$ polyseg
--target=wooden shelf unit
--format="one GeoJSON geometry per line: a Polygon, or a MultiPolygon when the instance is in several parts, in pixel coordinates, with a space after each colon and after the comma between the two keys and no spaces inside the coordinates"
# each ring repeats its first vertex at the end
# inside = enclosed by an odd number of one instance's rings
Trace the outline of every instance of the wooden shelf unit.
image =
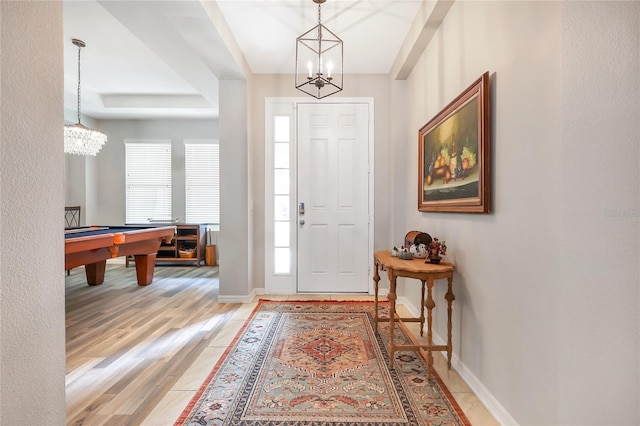
{"type": "MultiPolygon", "coordinates": [[[[206,235],[206,225],[202,224],[175,224],[176,228],[176,234],[170,243],[162,242],[158,250],[156,261],[157,266],[164,263],[189,263],[194,264],[199,268],[205,259],[206,235]],[[182,258],[179,254],[179,249],[195,249],[194,257],[188,258],[182,258]]],[[[127,267],[133,258],[127,257],[126,262],[127,267]]]]}

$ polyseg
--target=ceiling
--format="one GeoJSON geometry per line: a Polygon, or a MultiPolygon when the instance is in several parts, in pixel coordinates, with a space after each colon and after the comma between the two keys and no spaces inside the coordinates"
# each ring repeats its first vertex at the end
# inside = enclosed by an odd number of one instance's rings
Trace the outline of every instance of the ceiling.
{"type": "MultiPolygon", "coordinates": [[[[84,115],[99,119],[189,118],[213,118],[218,116],[218,80],[243,78],[247,69],[254,73],[293,73],[295,66],[295,38],[315,26],[318,20],[318,6],[311,0],[228,0],[214,1],[184,0],[164,1],[64,0],[64,21],[65,117],[75,117],[77,109],[78,49],[70,40],[77,37],[87,43],[81,52],[81,110],[84,115]]],[[[346,74],[361,73],[389,73],[401,46],[420,8],[422,0],[328,0],[321,7],[323,24],[344,41],[344,69],[346,74]]]]}

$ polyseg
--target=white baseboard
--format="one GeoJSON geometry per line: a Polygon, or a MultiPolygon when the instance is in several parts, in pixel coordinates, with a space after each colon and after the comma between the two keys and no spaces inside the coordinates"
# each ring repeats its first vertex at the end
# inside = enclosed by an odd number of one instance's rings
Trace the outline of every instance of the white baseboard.
{"type": "Polygon", "coordinates": [[[255,288],[247,295],[218,295],[218,303],[249,303],[253,301],[257,293],[255,288]]]}
{"type": "Polygon", "coordinates": [[[409,312],[412,316],[416,318],[420,316],[420,313],[419,308],[415,307],[410,301],[409,299],[404,296],[403,296],[396,298],[396,305],[402,304],[409,312]]]}
{"type": "MultiPolygon", "coordinates": [[[[452,355],[452,366],[498,423],[502,425],[517,426],[517,422],[482,383],[460,359],[455,352],[452,355]]],[[[420,313],[419,309],[410,302],[405,296],[397,298],[396,304],[402,304],[408,310],[413,317],[419,317],[420,313]]],[[[446,345],[446,342],[438,333],[434,332],[433,337],[434,344],[439,345],[446,345]]],[[[440,352],[441,356],[446,357],[446,352],[440,352]]]]}

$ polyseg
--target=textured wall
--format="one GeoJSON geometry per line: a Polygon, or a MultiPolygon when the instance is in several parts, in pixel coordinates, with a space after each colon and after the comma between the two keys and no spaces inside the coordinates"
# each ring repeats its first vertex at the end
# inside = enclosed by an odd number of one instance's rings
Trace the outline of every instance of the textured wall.
{"type": "Polygon", "coordinates": [[[561,280],[554,295],[562,301],[558,319],[559,348],[558,373],[559,424],[581,424],[640,425],[640,317],[640,146],[638,142],[640,133],[640,2],[566,2],[563,7],[562,71],[562,142],[559,148],[563,165],[559,172],[562,203],[557,210],[561,218],[560,237],[561,280]]]}
{"type": "Polygon", "coordinates": [[[0,59],[1,121],[0,138],[0,297],[0,425],[65,424],[65,351],[63,234],[63,132],[62,105],[63,95],[62,2],[10,2],[2,1],[0,5],[2,54],[0,59]]]}

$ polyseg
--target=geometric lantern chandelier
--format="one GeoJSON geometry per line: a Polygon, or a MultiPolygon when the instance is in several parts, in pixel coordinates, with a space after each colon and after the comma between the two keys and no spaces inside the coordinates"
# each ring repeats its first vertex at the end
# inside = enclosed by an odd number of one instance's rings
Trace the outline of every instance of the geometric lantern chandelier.
{"type": "Polygon", "coordinates": [[[311,0],[318,5],[318,25],[296,38],[296,62],[295,87],[300,90],[318,99],[337,93],[343,89],[343,41],[321,23],[321,4],[327,0],[311,0]]]}
{"type": "Polygon", "coordinates": [[[85,43],[81,40],[76,39],[72,39],[72,43],[78,47],[78,75],[77,98],[77,103],[78,123],[71,125],[65,125],[64,132],[64,153],[89,156],[95,156],[100,150],[107,140],[106,134],[98,130],[89,128],[81,124],[81,96],[80,73],[80,52],[82,47],[85,47],[85,43]]]}

